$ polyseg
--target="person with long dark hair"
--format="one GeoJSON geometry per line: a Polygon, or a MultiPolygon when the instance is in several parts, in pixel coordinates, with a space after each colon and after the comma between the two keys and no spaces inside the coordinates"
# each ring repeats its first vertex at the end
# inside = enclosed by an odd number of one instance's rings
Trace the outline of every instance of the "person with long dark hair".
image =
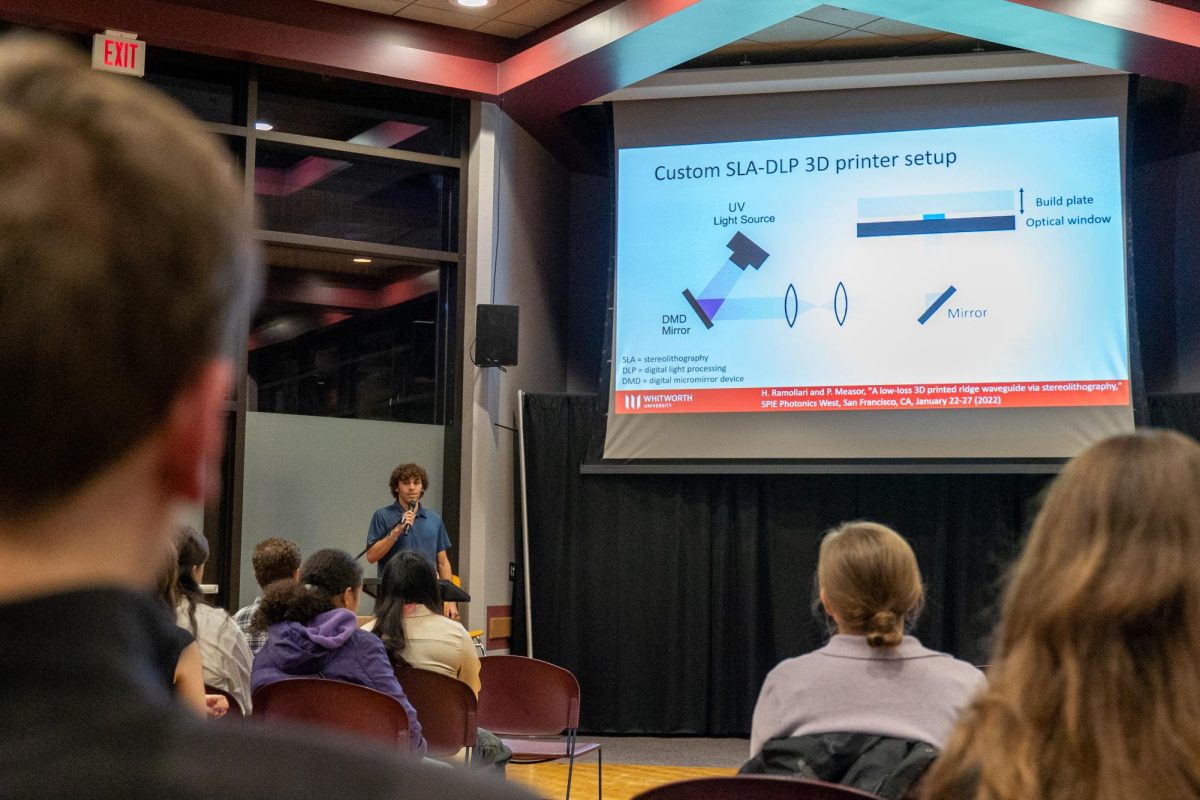
{"type": "Polygon", "coordinates": [[[470,686],[477,695],[479,690],[479,660],[472,640],[463,625],[444,616],[436,574],[425,555],[416,551],[402,551],[394,556],[382,572],[376,619],[373,630],[383,641],[394,664],[426,669],[457,678],[470,686]]]}
{"type": "MultiPolygon", "coordinates": [[[[478,696],[480,662],[470,635],[460,623],[445,616],[434,569],[422,552],[403,551],[395,555],[383,570],[373,631],[382,641],[393,664],[427,670],[455,678],[467,684],[478,696]]],[[[496,765],[502,769],[513,753],[493,734],[481,727],[478,731],[474,763],[481,766],[496,765]]]]}
{"type": "Polygon", "coordinates": [[[1178,433],[1149,431],[1104,440],[1069,462],[1052,484],[1007,582],[985,692],[968,708],[943,754],[926,778],[927,797],[954,800],[1124,800],[1128,798],[1200,798],[1200,568],[1200,444],[1178,433]]]}
{"type": "MultiPolygon", "coordinates": [[[[169,643],[157,653],[157,671],[165,678],[175,694],[176,699],[202,716],[208,716],[211,708],[214,716],[220,716],[229,710],[211,707],[205,693],[202,655],[194,636],[177,624],[172,627],[169,643]]],[[[155,581],[155,593],[162,602],[163,608],[174,620],[178,598],[178,553],[175,545],[173,541],[164,549],[163,561],[155,581]]]]}
{"type": "Polygon", "coordinates": [[[302,565],[298,582],[286,580],[273,583],[265,590],[255,617],[254,627],[267,630],[267,642],[255,658],[251,684],[254,690],[273,682],[298,677],[318,677],[358,684],[391,695],[403,705],[408,715],[410,749],[417,754],[427,750],[417,715],[396,678],[382,641],[377,637],[358,628],[356,614],[362,590],[362,568],[347,552],[335,549],[323,549],[312,554],[302,565]]]}
{"type": "Polygon", "coordinates": [[[199,584],[209,555],[208,541],[193,528],[184,526],[177,531],[176,546],[178,553],[175,589],[176,601],[175,607],[176,623],[194,636],[202,657],[204,683],[229,693],[236,701],[245,715],[251,712],[250,674],[253,659],[244,635],[226,610],[209,605],[199,584]]]}

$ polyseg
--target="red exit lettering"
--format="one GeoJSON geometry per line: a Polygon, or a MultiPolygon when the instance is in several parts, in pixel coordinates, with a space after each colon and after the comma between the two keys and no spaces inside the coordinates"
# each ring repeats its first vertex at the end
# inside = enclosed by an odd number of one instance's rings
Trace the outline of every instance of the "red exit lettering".
{"type": "Polygon", "coordinates": [[[103,34],[93,35],[92,58],[92,68],[129,75],[144,76],[147,49],[144,42],[138,40],[136,33],[126,33],[107,29],[103,34]]]}
{"type": "Polygon", "coordinates": [[[116,40],[108,39],[104,43],[104,64],[107,66],[128,69],[136,69],[137,63],[137,53],[141,44],[137,42],[124,42],[116,40]]]}

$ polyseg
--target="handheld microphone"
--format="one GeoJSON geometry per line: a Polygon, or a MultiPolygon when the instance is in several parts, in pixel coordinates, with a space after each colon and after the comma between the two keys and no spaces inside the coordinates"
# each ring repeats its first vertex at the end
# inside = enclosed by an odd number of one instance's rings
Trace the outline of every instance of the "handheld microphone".
{"type": "MultiPolygon", "coordinates": [[[[364,555],[373,545],[373,543],[369,543],[355,558],[355,562],[364,555]]],[[[412,522],[411,522],[405,526],[400,533],[401,536],[406,535],[412,527],[412,522]]],[[[409,503],[408,508],[409,511],[415,511],[418,502],[414,500],[409,503]]]]}

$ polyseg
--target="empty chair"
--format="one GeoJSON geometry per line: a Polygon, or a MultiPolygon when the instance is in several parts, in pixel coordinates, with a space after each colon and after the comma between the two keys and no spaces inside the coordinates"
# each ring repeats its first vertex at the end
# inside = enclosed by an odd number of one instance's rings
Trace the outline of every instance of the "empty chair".
{"type": "Polygon", "coordinates": [[[714,776],[674,782],[650,789],[635,796],[634,800],[724,800],[728,798],[745,798],[749,800],[877,800],[875,795],[855,789],[835,784],[775,776],[714,776]]]}
{"type": "Polygon", "coordinates": [[[395,669],[396,676],[422,723],[422,731],[428,747],[427,755],[434,757],[446,757],[456,754],[459,750],[466,749],[468,764],[477,740],[477,701],[472,688],[457,679],[426,670],[402,666],[395,669]]]}
{"type": "Polygon", "coordinates": [[[299,678],[273,682],[258,689],[253,696],[253,716],[266,721],[282,720],[335,729],[376,739],[395,746],[404,753],[409,750],[409,723],[407,713],[401,703],[389,695],[369,688],[345,682],[318,678],[299,678]]]}
{"type": "Polygon", "coordinates": [[[595,750],[598,760],[598,798],[602,796],[602,760],[600,744],[577,742],[580,691],[577,680],[570,671],[547,662],[521,656],[497,655],[481,658],[478,724],[502,737],[502,742],[513,751],[512,763],[538,763],[566,758],[569,764],[566,795],[569,799],[575,757],[595,750]],[[556,740],[524,738],[549,736],[564,737],[556,740]]]}

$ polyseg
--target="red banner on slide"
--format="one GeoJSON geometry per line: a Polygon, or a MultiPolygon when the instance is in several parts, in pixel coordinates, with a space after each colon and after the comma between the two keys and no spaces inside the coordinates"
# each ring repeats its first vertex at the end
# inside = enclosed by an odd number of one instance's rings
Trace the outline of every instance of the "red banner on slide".
{"type": "Polygon", "coordinates": [[[1125,380],[1105,381],[1053,381],[1031,382],[830,386],[751,388],[659,389],[616,392],[615,409],[618,414],[811,411],[922,410],[926,409],[1120,406],[1130,404],[1129,382],[1125,380]]]}

